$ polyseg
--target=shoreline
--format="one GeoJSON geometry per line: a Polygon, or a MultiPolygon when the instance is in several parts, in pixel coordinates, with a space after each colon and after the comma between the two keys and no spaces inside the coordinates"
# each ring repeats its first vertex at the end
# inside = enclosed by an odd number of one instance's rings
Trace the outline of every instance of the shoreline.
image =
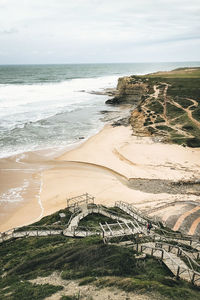
{"type": "MultiPolygon", "coordinates": [[[[0,231],[5,231],[15,227],[33,223],[40,218],[55,212],[66,207],[66,199],[87,192],[93,195],[96,199],[96,203],[110,206],[114,205],[115,201],[125,201],[133,204],[141,210],[149,210],[152,206],[152,202],[156,206],[177,200],[181,201],[193,201],[198,204],[198,196],[192,195],[160,193],[152,193],[147,185],[146,191],[135,185],[141,179],[146,180],[150,186],[154,181],[156,190],[156,179],[162,180],[163,184],[166,180],[176,181],[183,180],[189,180],[199,173],[198,163],[200,156],[200,149],[185,148],[177,145],[165,144],[158,142],[154,142],[151,137],[140,138],[133,136],[131,128],[122,126],[113,127],[106,123],[103,129],[73,149],[67,151],[55,158],[43,160],[34,153],[29,153],[29,158],[25,157],[21,162],[35,167],[35,172],[31,173],[38,185],[36,190],[31,185],[25,203],[18,208],[14,210],[6,220],[1,224],[0,231]],[[45,168],[38,173],[36,169],[42,167],[45,168]],[[42,181],[38,178],[41,171],[42,181]],[[40,190],[40,198],[37,197],[40,190]]],[[[167,210],[163,209],[158,217],[166,219],[167,210]]],[[[184,212],[184,205],[181,204],[176,207],[184,212]]],[[[21,169],[26,172],[27,169],[21,169]]]]}
{"type": "Polygon", "coordinates": [[[40,213],[42,205],[40,202],[40,191],[42,183],[40,179],[39,179],[44,170],[51,168],[58,164],[57,159],[62,155],[79,147],[86,142],[92,137],[102,131],[105,125],[110,123],[127,114],[130,108],[125,106],[121,108],[115,108],[111,111],[108,110],[106,114],[102,113],[102,125],[91,132],[91,134],[86,137],[64,147],[60,148],[50,147],[47,149],[40,149],[33,151],[24,152],[5,157],[0,158],[0,189],[1,193],[0,204],[0,233],[10,229],[30,224],[40,219],[44,213],[40,213]],[[24,188],[24,182],[26,182],[28,186],[24,188]],[[30,207],[31,214],[28,212],[30,207]],[[26,217],[22,214],[25,212],[26,217]]]}

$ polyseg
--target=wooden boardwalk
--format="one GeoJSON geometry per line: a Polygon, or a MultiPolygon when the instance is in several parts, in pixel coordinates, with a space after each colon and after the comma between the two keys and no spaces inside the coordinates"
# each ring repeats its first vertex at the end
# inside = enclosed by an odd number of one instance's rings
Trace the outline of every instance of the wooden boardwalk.
{"type": "Polygon", "coordinates": [[[103,233],[103,239],[104,243],[108,243],[111,239],[116,238],[114,239],[119,239],[125,236],[131,236],[137,234],[141,234],[143,231],[141,227],[136,225],[133,221],[122,220],[121,222],[117,221],[116,223],[112,224],[105,222],[107,223],[103,224],[99,223],[103,233]]]}
{"type": "Polygon", "coordinates": [[[116,207],[120,208],[122,212],[120,214],[110,210],[102,206],[94,204],[94,197],[87,194],[68,199],[68,203],[69,209],[73,212],[67,224],[60,226],[54,225],[50,226],[26,227],[26,231],[20,231],[19,228],[13,229],[3,233],[0,233],[0,243],[5,242],[12,239],[32,237],[43,237],[48,236],[63,235],[67,237],[86,237],[96,235],[98,235],[102,237],[105,243],[109,243],[114,238],[114,242],[118,241],[118,245],[130,247],[140,253],[151,255],[163,261],[163,262],[175,276],[191,282],[196,285],[200,286],[200,273],[194,269],[200,269],[200,265],[196,261],[200,256],[200,239],[195,237],[187,236],[183,236],[179,233],[173,233],[162,230],[156,220],[153,220],[154,224],[154,231],[153,229],[149,235],[147,232],[146,225],[148,221],[153,219],[149,219],[131,205],[124,202],[116,202],[116,207]],[[80,221],[87,216],[94,213],[105,216],[115,221],[115,223],[111,223],[99,224],[99,228],[85,227],[79,226],[80,221]],[[149,242],[143,243],[134,243],[131,241],[121,242],[122,238],[126,237],[131,239],[135,235],[139,239],[140,236],[149,240],[149,242]],[[187,250],[183,249],[183,245],[190,246],[187,250]],[[157,233],[155,229],[161,230],[161,234],[157,233]],[[170,244],[173,240],[176,244],[170,244]]]}
{"type": "MultiPolygon", "coordinates": [[[[172,252],[168,252],[168,246],[167,244],[165,249],[165,246],[159,247],[154,243],[150,242],[150,243],[139,244],[135,244],[132,248],[138,252],[142,252],[146,254],[150,255],[162,260],[163,262],[175,276],[185,280],[191,282],[196,285],[200,286],[200,273],[194,270],[192,266],[191,260],[188,259],[189,264],[190,262],[190,267],[177,255],[178,251],[177,253],[172,252]]],[[[196,262],[195,263],[200,267],[196,262]]]]}
{"type": "MultiPolygon", "coordinates": [[[[80,221],[80,220],[84,218],[90,214],[94,213],[96,214],[100,214],[114,220],[123,222],[127,222],[127,218],[119,216],[119,214],[113,212],[101,206],[95,205],[90,205],[87,207],[83,206],[80,211],[74,213],[69,220],[67,228],[63,231],[63,234],[67,236],[73,232],[75,232],[75,236],[78,236],[78,233],[76,233],[76,228],[79,232],[78,225],[80,221]]],[[[82,231],[81,236],[83,233],[82,231]]]]}
{"type": "Polygon", "coordinates": [[[39,229],[35,230],[17,231],[17,229],[13,229],[6,232],[0,234],[0,243],[13,239],[21,238],[26,237],[40,237],[57,235],[61,235],[63,230],[56,230],[52,229],[44,230],[39,229]]]}
{"type": "Polygon", "coordinates": [[[83,194],[82,195],[70,198],[67,199],[67,207],[74,212],[75,212],[76,208],[78,208],[83,205],[94,204],[94,200],[95,198],[91,195],[90,195],[87,193],[83,194]]]}

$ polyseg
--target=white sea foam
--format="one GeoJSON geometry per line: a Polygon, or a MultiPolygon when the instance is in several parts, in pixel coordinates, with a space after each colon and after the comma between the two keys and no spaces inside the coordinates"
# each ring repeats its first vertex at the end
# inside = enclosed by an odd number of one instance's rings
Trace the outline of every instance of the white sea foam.
{"type": "Polygon", "coordinates": [[[9,203],[19,202],[23,201],[23,195],[24,191],[28,188],[29,184],[29,181],[25,179],[22,186],[21,186],[14,188],[9,189],[7,192],[0,195],[0,201],[1,203],[5,202],[6,203],[11,202],[9,203]]]}
{"type": "Polygon", "coordinates": [[[101,123],[97,115],[99,111],[105,109],[104,103],[108,96],[97,95],[86,93],[90,91],[100,91],[106,88],[111,88],[116,86],[117,82],[117,76],[104,76],[106,77],[91,78],[73,79],[58,83],[47,83],[27,85],[15,84],[0,84],[0,149],[1,147],[0,157],[5,157],[28,151],[32,151],[52,147],[65,147],[66,145],[76,143],[80,135],[86,138],[92,134],[96,129],[101,128],[101,123]]]}
{"type": "Polygon", "coordinates": [[[51,83],[27,85],[15,84],[6,84],[0,85],[0,119],[6,119],[9,115],[9,120],[7,119],[5,123],[9,123],[10,126],[12,122],[7,122],[13,118],[13,122],[19,121],[19,123],[27,121],[34,121],[45,118],[60,112],[67,110],[69,111],[84,103],[89,101],[95,97],[82,91],[90,91],[92,90],[99,91],[104,88],[109,87],[115,87],[117,80],[117,76],[106,76],[108,77],[74,79],[58,83],[51,83]]]}

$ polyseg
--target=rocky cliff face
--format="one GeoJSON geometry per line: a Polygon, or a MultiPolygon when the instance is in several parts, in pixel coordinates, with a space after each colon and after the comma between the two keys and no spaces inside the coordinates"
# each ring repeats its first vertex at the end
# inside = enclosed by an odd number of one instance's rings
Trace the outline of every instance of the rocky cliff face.
{"type": "Polygon", "coordinates": [[[117,92],[115,97],[106,101],[106,104],[112,104],[116,105],[121,104],[138,104],[141,100],[143,95],[147,94],[148,90],[148,86],[147,82],[144,82],[134,76],[129,76],[131,77],[125,77],[119,78],[117,88],[117,92]]]}

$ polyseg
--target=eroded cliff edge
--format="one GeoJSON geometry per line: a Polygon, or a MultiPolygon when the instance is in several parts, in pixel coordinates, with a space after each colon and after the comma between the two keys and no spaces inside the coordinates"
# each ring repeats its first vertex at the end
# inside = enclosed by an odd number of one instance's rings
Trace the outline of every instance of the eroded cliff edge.
{"type": "Polygon", "coordinates": [[[115,105],[127,103],[125,104],[136,104],[141,100],[142,96],[148,93],[148,85],[146,81],[136,76],[132,76],[128,77],[122,77],[118,79],[118,82],[117,89],[115,97],[106,101],[106,104],[111,104],[115,105]]]}
{"type": "Polygon", "coordinates": [[[182,68],[167,72],[161,72],[150,74],[143,76],[132,76],[119,78],[117,88],[117,92],[114,98],[107,100],[106,104],[114,105],[129,104],[133,105],[133,109],[131,113],[129,121],[132,127],[134,134],[141,136],[152,136],[157,137],[164,142],[175,143],[185,146],[194,147],[200,147],[200,68],[182,68]]]}

